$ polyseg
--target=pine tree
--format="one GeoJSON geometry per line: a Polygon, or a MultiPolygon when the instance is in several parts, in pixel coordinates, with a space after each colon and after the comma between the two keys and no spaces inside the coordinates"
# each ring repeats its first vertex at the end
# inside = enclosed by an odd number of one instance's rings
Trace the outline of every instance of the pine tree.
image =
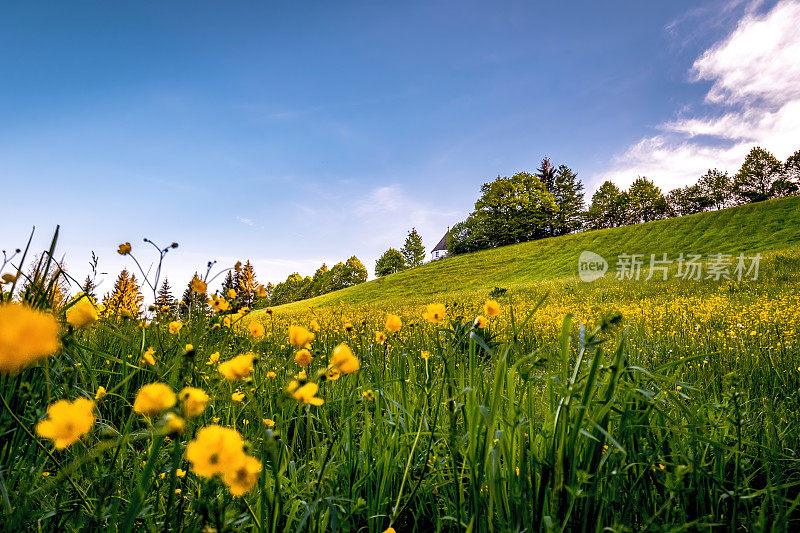
{"type": "Polygon", "coordinates": [[[86,279],[81,287],[81,292],[92,299],[92,301],[97,301],[96,291],[96,287],[94,281],[91,277],[87,275],[86,279]]]}
{"type": "Polygon", "coordinates": [[[167,278],[165,278],[158,292],[155,302],[156,310],[163,315],[171,317],[176,315],[177,309],[177,301],[172,294],[170,285],[167,278]]]}
{"type": "Polygon", "coordinates": [[[553,180],[551,192],[555,198],[556,204],[558,209],[553,218],[551,235],[563,235],[580,229],[582,222],[582,214],[584,198],[583,191],[583,185],[575,172],[565,165],[560,165],[556,171],[553,180]]]}
{"type": "Polygon", "coordinates": [[[129,316],[132,318],[139,318],[141,314],[141,306],[143,298],[140,288],[136,282],[135,275],[128,272],[127,269],[123,269],[116,280],[113,291],[106,295],[103,302],[104,307],[103,316],[110,317],[129,316]]]}
{"type": "Polygon", "coordinates": [[[222,286],[221,291],[223,295],[227,294],[228,290],[232,289],[236,290],[237,286],[237,280],[238,274],[236,270],[232,269],[227,272],[227,273],[222,286]]]}
{"type": "Polygon", "coordinates": [[[544,185],[547,192],[553,193],[555,181],[555,170],[550,162],[548,157],[546,157],[542,160],[541,167],[537,171],[536,175],[544,185]]]}
{"type": "Polygon", "coordinates": [[[196,280],[203,280],[196,271],[187,285],[179,304],[179,312],[182,317],[190,317],[194,312],[206,313],[208,309],[208,298],[206,294],[198,294],[193,289],[193,282],[196,280]]]}
{"type": "Polygon", "coordinates": [[[406,269],[407,268],[412,268],[421,265],[425,258],[425,249],[421,237],[414,227],[408,234],[401,252],[404,259],[406,269]]]}
{"type": "Polygon", "coordinates": [[[236,278],[236,285],[237,299],[243,306],[252,307],[259,289],[259,285],[256,280],[253,264],[248,260],[242,269],[238,274],[236,278]]]}

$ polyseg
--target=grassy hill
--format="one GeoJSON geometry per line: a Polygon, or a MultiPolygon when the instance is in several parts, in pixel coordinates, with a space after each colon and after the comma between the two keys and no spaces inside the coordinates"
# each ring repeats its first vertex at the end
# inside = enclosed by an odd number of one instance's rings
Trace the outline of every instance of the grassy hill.
{"type": "Polygon", "coordinates": [[[305,300],[281,306],[281,310],[298,311],[308,307],[322,307],[339,303],[360,304],[392,300],[424,299],[436,295],[472,290],[485,291],[497,286],[508,288],[528,287],[542,281],[577,278],[577,260],[582,251],[589,250],[604,256],[612,270],[618,254],[644,254],[649,261],[649,255],[667,253],[672,259],[680,253],[712,254],[716,253],[745,254],[761,253],[800,246],[800,197],[791,197],[688,216],[617,228],[591,231],[492,249],[440,260],[353,287],[305,300]]]}

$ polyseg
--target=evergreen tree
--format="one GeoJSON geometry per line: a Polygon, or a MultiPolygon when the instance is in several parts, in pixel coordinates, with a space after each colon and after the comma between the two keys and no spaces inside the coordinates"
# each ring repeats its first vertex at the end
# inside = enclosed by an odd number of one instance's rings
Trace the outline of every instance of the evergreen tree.
{"type": "Polygon", "coordinates": [[[208,310],[208,298],[206,294],[202,294],[196,293],[193,289],[193,281],[202,279],[199,274],[195,272],[185,289],[179,304],[179,314],[184,318],[190,318],[195,313],[206,314],[208,310]]]}
{"type": "Polygon", "coordinates": [[[91,298],[92,301],[96,302],[97,300],[96,291],[96,287],[94,281],[91,277],[87,275],[86,279],[81,287],[81,292],[87,296],[91,298]]]}
{"type": "Polygon", "coordinates": [[[222,285],[221,292],[225,296],[228,292],[228,290],[232,289],[236,290],[237,286],[237,281],[238,273],[236,269],[230,269],[227,273],[222,285]]]}
{"type": "Polygon", "coordinates": [[[251,308],[259,289],[259,285],[256,280],[253,264],[248,260],[242,269],[238,274],[236,278],[236,285],[237,299],[241,305],[251,308]]]}
{"type": "Polygon", "coordinates": [[[425,249],[421,237],[414,227],[408,234],[401,252],[405,263],[405,267],[412,268],[421,265],[425,258],[425,249]]]}
{"type": "Polygon", "coordinates": [[[755,147],[748,153],[742,166],[734,178],[734,191],[741,203],[764,201],[775,196],[783,187],[783,180],[779,181],[783,170],[783,166],[775,156],[763,148],[755,147]],[[773,186],[779,180],[777,189],[773,186]]]}
{"type": "Polygon", "coordinates": [[[555,172],[551,192],[554,196],[557,208],[551,223],[551,235],[563,235],[578,230],[582,225],[582,214],[584,198],[583,191],[583,185],[577,178],[577,174],[565,165],[560,165],[555,172]]]}
{"type": "Polygon", "coordinates": [[[166,277],[165,278],[158,292],[154,303],[159,314],[171,317],[176,315],[177,311],[178,303],[171,292],[171,288],[166,277]]]}
{"type": "Polygon", "coordinates": [[[112,292],[106,295],[103,302],[104,307],[103,311],[103,315],[107,317],[115,317],[128,316],[135,319],[139,318],[141,314],[141,305],[143,300],[143,296],[134,274],[130,274],[127,269],[123,269],[119,275],[116,281],[112,292]]]}
{"type": "Polygon", "coordinates": [[[403,254],[399,251],[393,248],[389,248],[386,252],[384,252],[376,262],[375,273],[376,277],[381,277],[398,272],[406,268],[405,260],[403,254]]]}
{"type": "Polygon", "coordinates": [[[537,171],[536,178],[537,176],[544,186],[546,191],[552,194],[555,188],[555,170],[547,156],[542,160],[540,168],[537,171]]]}

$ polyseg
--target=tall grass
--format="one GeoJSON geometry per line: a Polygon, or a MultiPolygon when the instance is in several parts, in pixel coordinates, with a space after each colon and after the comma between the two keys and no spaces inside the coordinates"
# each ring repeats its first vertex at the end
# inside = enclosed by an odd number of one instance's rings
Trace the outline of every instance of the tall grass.
{"type": "MultiPolygon", "coordinates": [[[[0,526],[9,531],[287,531],[456,531],[797,530],[800,500],[798,356],[796,316],[767,316],[761,324],[743,324],[744,334],[729,339],[734,305],[718,307],[723,317],[701,308],[649,313],[633,316],[627,303],[614,313],[615,296],[578,314],[560,312],[565,294],[511,293],[500,299],[502,312],[483,329],[474,327],[475,299],[448,306],[448,320],[434,325],[419,318],[419,308],[397,303],[406,324],[383,344],[375,343],[374,331],[382,328],[384,311],[373,307],[321,309],[314,314],[322,326],[314,342],[308,378],[320,381],[321,407],[297,403],[284,389],[298,372],[285,330],[290,323],[309,323],[311,315],[276,314],[267,320],[267,335],[255,339],[236,324],[219,327],[222,316],[196,311],[176,336],[158,315],[146,323],[128,319],[105,319],[87,331],[64,328],[62,352],[17,375],[0,377],[0,526]],[[243,497],[233,497],[219,480],[197,477],[183,451],[198,429],[214,422],[240,431],[264,466],[256,487],[243,497]],[[131,403],[141,385],[163,380],[177,390],[187,385],[203,388],[212,397],[209,407],[179,435],[166,436],[158,423],[134,414],[131,403]],[[62,398],[93,397],[101,384],[109,393],[97,401],[97,422],[91,434],[62,452],[35,435],[33,428],[51,402],[62,398]],[[228,382],[207,361],[218,350],[222,361],[251,350],[260,356],[250,382],[228,382]],[[335,345],[347,342],[362,362],[359,372],[330,381],[320,376],[335,345]],[[156,348],[156,366],[140,363],[143,350],[156,348]],[[558,331],[549,332],[550,314],[558,317],[558,331]],[[241,403],[230,398],[236,390],[246,393],[241,403]],[[594,319],[576,318],[594,311],[594,319]]],[[[796,301],[795,285],[778,279],[796,280],[795,259],[771,262],[763,286],[771,286],[752,306],[796,301]]],[[[49,307],[47,286],[24,297],[32,306],[49,307]]],[[[716,284],[713,293],[739,294],[747,288],[716,284]]],[[[675,286],[666,284],[650,289],[675,299],[675,286]]],[[[37,271],[45,280],[52,273],[46,259],[37,271]]]]}

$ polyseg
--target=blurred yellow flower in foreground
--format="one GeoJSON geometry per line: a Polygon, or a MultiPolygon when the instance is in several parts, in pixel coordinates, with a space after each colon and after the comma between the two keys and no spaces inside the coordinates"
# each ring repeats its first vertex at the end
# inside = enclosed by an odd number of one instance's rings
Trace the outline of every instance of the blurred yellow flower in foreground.
{"type": "Polygon", "coordinates": [[[79,440],[82,436],[90,431],[95,421],[94,408],[94,401],[84,398],[80,398],[72,402],[65,400],[60,400],[50,405],[47,410],[47,419],[40,421],[36,427],[36,433],[41,437],[53,440],[56,448],[63,449],[79,440]]]}
{"type": "Polygon", "coordinates": [[[315,339],[315,335],[307,329],[301,326],[293,325],[289,325],[289,341],[293,346],[301,348],[315,339]]]}
{"type": "Polygon", "coordinates": [[[193,292],[200,294],[206,294],[207,290],[207,284],[196,275],[192,278],[191,285],[193,292]]]}
{"type": "Polygon", "coordinates": [[[76,328],[85,328],[90,326],[98,320],[98,315],[96,307],[89,297],[84,295],[79,295],[74,302],[66,311],[66,319],[69,324],[76,328]]]}
{"type": "Polygon", "coordinates": [[[234,402],[240,402],[245,398],[245,394],[241,392],[237,391],[237,392],[232,393],[231,398],[234,402]]]}
{"type": "Polygon", "coordinates": [[[500,306],[498,302],[494,300],[487,300],[484,305],[484,312],[486,316],[490,317],[494,317],[500,315],[500,306]]]}
{"type": "Polygon", "coordinates": [[[236,469],[244,459],[245,455],[243,449],[244,442],[238,431],[216,425],[209,425],[199,430],[195,439],[188,443],[186,450],[186,459],[192,463],[194,473],[202,477],[209,477],[236,469]]]}
{"type": "Polygon", "coordinates": [[[319,388],[317,384],[309,382],[301,386],[297,381],[293,381],[287,386],[287,391],[299,402],[317,406],[322,405],[325,401],[321,398],[315,396],[319,388]]]}
{"type": "Polygon", "coordinates": [[[209,396],[202,389],[191,387],[184,387],[179,394],[182,409],[185,416],[192,417],[200,415],[205,409],[209,400],[209,396]]]}
{"type": "Polygon", "coordinates": [[[230,380],[240,380],[250,375],[253,371],[254,354],[250,352],[239,355],[228,361],[219,364],[218,371],[225,377],[230,380]]]}
{"type": "Polygon", "coordinates": [[[248,326],[248,330],[251,336],[255,338],[259,338],[265,335],[265,330],[264,325],[259,322],[252,320],[248,326]]]}
{"type": "Polygon", "coordinates": [[[381,331],[376,331],[375,334],[375,342],[382,345],[386,341],[387,337],[385,333],[381,331]]]}
{"type": "Polygon", "coordinates": [[[183,326],[182,322],[178,321],[173,321],[171,322],[170,322],[168,327],[169,329],[169,333],[172,334],[177,334],[181,330],[183,326]]]}
{"type": "Polygon", "coordinates": [[[145,362],[153,366],[154,366],[156,362],[154,356],[155,352],[154,348],[150,347],[143,353],[141,361],[145,362]]]}
{"type": "Polygon", "coordinates": [[[232,299],[236,298],[237,294],[235,290],[231,288],[232,289],[228,289],[227,293],[227,297],[231,299],[232,299]]]}
{"type": "Polygon", "coordinates": [[[169,386],[163,383],[157,382],[145,385],[137,392],[133,407],[135,412],[151,417],[155,416],[175,405],[177,400],[175,394],[169,386]]]}
{"type": "Polygon", "coordinates": [[[353,352],[347,345],[343,343],[334,348],[330,361],[330,365],[336,368],[344,374],[349,374],[358,370],[360,366],[358,358],[354,356],[353,352]]]}
{"type": "Polygon", "coordinates": [[[402,319],[397,315],[392,314],[388,314],[385,321],[385,327],[387,331],[391,332],[395,332],[399,331],[402,327],[402,319]]]}
{"type": "Polygon", "coordinates": [[[16,373],[26,366],[57,351],[60,346],[58,323],[52,315],[37,311],[29,307],[13,303],[8,304],[0,304],[0,374],[11,374],[16,373]]]}
{"type": "Polygon", "coordinates": [[[474,325],[475,326],[481,329],[485,329],[487,321],[485,317],[479,315],[475,318],[474,325]]]}
{"type": "Polygon", "coordinates": [[[446,316],[446,307],[442,304],[430,304],[426,306],[426,310],[423,314],[423,318],[430,322],[435,324],[441,322],[446,316]]]}
{"type": "Polygon", "coordinates": [[[306,367],[312,362],[312,356],[309,350],[305,349],[298,350],[295,356],[295,362],[301,367],[306,367]]]}
{"type": "Polygon", "coordinates": [[[254,457],[246,456],[244,459],[236,468],[228,470],[223,474],[223,481],[228,487],[232,496],[240,496],[251,490],[255,485],[262,469],[262,465],[260,461],[254,457]]]}

